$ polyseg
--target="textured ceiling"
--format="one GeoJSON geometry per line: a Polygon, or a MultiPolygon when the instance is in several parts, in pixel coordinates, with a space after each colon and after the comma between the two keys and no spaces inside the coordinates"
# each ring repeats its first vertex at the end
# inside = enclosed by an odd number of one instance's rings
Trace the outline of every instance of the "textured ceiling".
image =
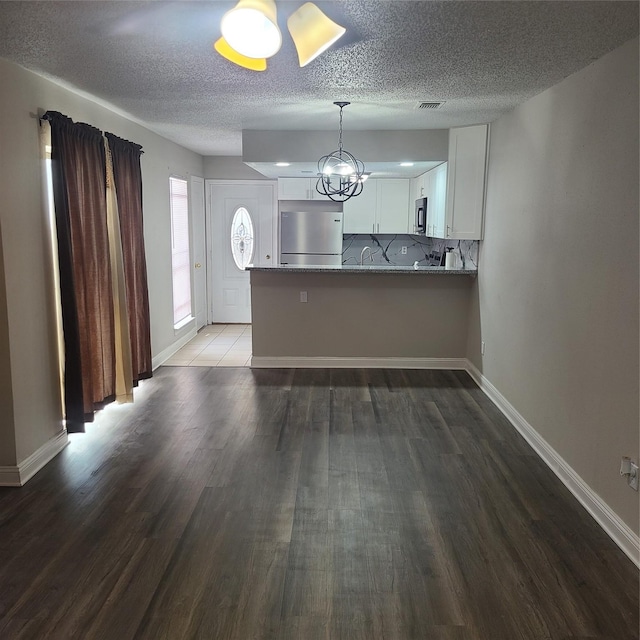
{"type": "Polygon", "coordinates": [[[219,36],[219,17],[236,3],[219,1],[143,2],[63,1],[0,2],[0,56],[92,95],[141,121],[150,129],[203,155],[241,155],[241,129],[336,129],[335,99],[353,102],[345,113],[345,129],[430,129],[492,121],[507,110],[563,79],[638,34],[638,2],[614,1],[446,1],[346,0],[317,3],[327,15],[347,28],[347,33],[334,47],[301,70],[286,25],[286,18],[303,1],[279,0],[279,19],[284,43],[263,74],[244,70],[218,56],[211,46],[219,36]],[[445,101],[439,110],[417,110],[420,101],[445,101]]]}

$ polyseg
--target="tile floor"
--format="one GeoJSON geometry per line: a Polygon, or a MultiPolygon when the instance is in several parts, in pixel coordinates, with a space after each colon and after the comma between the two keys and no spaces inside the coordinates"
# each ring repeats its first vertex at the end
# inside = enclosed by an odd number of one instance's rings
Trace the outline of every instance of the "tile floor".
{"type": "Polygon", "coordinates": [[[203,327],[194,338],[169,359],[164,362],[164,366],[192,366],[215,367],[241,367],[250,366],[252,351],[251,325],[241,324],[216,324],[203,327]]]}

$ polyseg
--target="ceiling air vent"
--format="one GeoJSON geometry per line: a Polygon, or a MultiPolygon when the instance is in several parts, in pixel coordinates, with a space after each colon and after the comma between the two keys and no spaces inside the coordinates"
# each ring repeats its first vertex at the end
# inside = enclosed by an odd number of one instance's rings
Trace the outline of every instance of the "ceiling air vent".
{"type": "Polygon", "coordinates": [[[438,109],[445,102],[422,102],[418,104],[417,108],[420,109],[438,109]]]}

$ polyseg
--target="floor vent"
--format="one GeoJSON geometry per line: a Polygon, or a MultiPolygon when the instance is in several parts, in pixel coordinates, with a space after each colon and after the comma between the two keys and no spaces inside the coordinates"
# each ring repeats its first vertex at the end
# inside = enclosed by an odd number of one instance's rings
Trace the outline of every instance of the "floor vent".
{"type": "Polygon", "coordinates": [[[438,109],[442,104],[443,106],[444,102],[422,102],[418,104],[417,108],[420,109],[438,109]]]}

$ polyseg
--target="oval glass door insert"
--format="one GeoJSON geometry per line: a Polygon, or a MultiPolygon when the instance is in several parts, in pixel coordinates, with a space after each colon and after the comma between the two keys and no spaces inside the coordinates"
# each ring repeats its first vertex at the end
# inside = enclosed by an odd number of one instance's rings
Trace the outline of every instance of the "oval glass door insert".
{"type": "Polygon", "coordinates": [[[254,241],[254,228],[249,211],[243,206],[236,208],[231,225],[231,246],[233,259],[238,269],[245,270],[246,266],[250,264],[253,258],[255,242],[254,241]]]}

